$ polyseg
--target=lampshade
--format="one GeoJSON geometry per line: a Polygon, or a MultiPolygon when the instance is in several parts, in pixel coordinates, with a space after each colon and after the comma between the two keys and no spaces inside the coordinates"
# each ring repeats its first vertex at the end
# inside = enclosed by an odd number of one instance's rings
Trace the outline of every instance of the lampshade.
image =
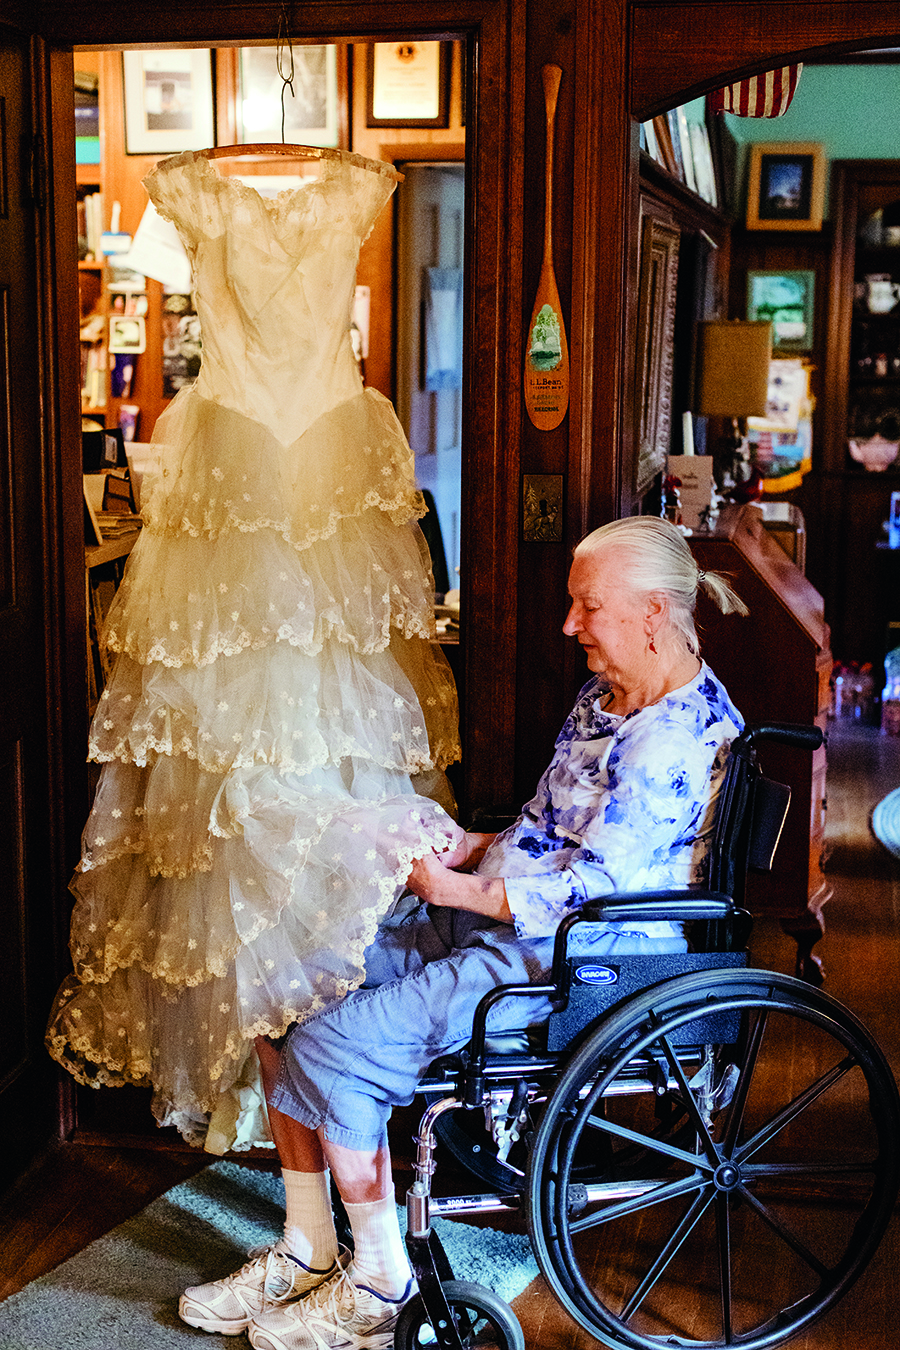
{"type": "Polygon", "coordinates": [[[712,320],[699,322],[697,326],[696,391],[694,411],[699,414],[742,418],[752,416],[764,416],[766,409],[772,342],[772,326],[770,322],[712,320]]]}

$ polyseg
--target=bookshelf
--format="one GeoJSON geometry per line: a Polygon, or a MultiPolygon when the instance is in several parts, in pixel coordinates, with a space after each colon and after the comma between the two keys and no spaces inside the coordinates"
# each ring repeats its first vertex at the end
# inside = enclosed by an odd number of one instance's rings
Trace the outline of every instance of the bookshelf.
{"type": "Polygon", "coordinates": [[[108,401],[108,357],[107,342],[108,322],[105,267],[101,244],[103,225],[103,202],[97,57],[91,53],[80,58],[74,81],[76,128],[76,226],[78,239],[81,361],[81,398],[82,414],[104,422],[108,401]]]}
{"type": "Polygon", "coordinates": [[[103,262],[90,259],[79,262],[80,330],[81,360],[81,401],[82,415],[105,420],[108,401],[108,352],[107,345],[108,317],[105,282],[105,268],[103,262]]]}

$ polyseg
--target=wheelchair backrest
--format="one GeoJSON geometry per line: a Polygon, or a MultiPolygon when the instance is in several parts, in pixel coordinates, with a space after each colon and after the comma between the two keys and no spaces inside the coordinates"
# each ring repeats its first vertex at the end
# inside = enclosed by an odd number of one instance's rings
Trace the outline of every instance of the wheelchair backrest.
{"type": "Polygon", "coordinates": [[[814,726],[769,724],[747,728],[732,744],[725,778],[720,791],[709,861],[708,887],[730,896],[738,906],[742,904],[748,871],[769,871],[789,807],[791,792],[788,786],[763,777],[759,764],[756,747],[759,742],[766,740],[813,749],[822,743],[822,731],[814,726]]]}

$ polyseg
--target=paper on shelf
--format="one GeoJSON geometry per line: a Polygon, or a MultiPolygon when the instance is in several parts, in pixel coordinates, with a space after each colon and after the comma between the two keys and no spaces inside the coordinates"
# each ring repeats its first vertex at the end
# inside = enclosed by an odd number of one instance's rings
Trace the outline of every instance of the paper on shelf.
{"type": "Polygon", "coordinates": [[[138,272],[161,282],[175,294],[190,294],[193,288],[190,263],[175,226],[161,217],[152,202],[148,202],[129,252],[117,260],[117,265],[138,272]]]}
{"type": "Polygon", "coordinates": [[[692,530],[709,528],[714,486],[712,457],[694,455],[668,456],[667,472],[679,480],[679,492],[683,525],[692,530]]]}

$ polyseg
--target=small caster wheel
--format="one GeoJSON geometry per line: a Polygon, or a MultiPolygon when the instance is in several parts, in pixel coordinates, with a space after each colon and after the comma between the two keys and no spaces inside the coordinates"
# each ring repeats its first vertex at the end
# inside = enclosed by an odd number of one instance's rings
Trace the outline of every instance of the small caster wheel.
{"type": "MultiPolygon", "coordinates": [[[[520,1324],[511,1309],[498,1295],[478,1284],[459,1281],[448,1281],[442,1286],[457,1333],[466,1350],[525,1350],[525,1340],[520,1324]]],[[[395,1328],[394,1350],[419,1350],[440,1345],[440,1340],[430,1321],[421,1295],[416,1295],[402,1309],[395,1328]]]]}

